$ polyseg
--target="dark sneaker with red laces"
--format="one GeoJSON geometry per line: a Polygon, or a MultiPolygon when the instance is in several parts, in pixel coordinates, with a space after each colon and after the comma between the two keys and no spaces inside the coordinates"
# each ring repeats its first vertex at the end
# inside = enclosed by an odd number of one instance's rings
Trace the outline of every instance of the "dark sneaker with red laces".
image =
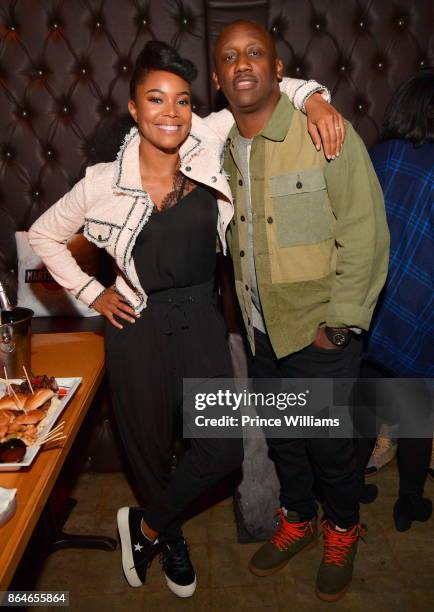
{"type": "Polygon", "coordinates": [[[183,536],[176,539],[164,542],[161,549],[160,559],[166,579],[168,587],[176,596],[183,598],[187,598],[192,596],[196,589],[196,575],[189,556],[189,550],[188,545],[183,536]]]}
{"type": "Polygon", "coordinates": [[[271,575],[284,567],[294,555],[302,550],[306,550],[316,545],[318,536],[316,518],[309,521],[300,521],[299,516],[296,512],[288,511],[286,515],[284,511],[281,507],[276,513],[277,519],[277,525],[276,530],[270,541],[265,543],[253,556],[249,565],[249,570],[254,574],[261,577],[271,575]]]}
{"type": "Polygon", "coordinates": [[[357,551],[357,546],[359,538],[367,531],[365,526],[357,525],[344,531],[337,530],[335,526],[326,519],[322,519],[321,526],[323,531],[324,545],[324,549],[323,558],[317,575],[316,592],[317,596],[323,601],[332,602],[336,601],[343,597],[350,585],[352,579],[354,562],[357,551]]]}
{"type": "Polygon", "coordinates": [[[131,587],[138,587],[145,583],[147,569],[150,565],[153,559],[160,550],[161,546],[158,539],[151,541],[143,535],[141,528],[141,522],[143,513],[140,508],[123,507],[118,510],[117,516],[117,520],[122,552],[122,562],[124,574],[131,587]]]}

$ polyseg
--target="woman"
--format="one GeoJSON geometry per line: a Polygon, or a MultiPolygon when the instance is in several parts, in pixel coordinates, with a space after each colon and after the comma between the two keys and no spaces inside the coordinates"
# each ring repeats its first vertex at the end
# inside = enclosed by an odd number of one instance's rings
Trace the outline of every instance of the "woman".
{"type": "MultiPolygon", "coordinates": [[[[398,438],[399,496],[392,510],[397,531],[407,531],[414,520],[427,522],[432,512],[432,500],[422,497],[431,455],[433,416],[429,390],[424,383],[417,380],[401,381],[397,377],[431,379],[434,373],[432,275],[432,201],[434,154],[434,69],[419,72],[402,84],[394,95],[385,113],[382,143],[375,146],[370,153],[384,193],[387,216],[391,237],[389,272],[387,281],[376,310],[368,339],[367,352],[373,363],[365,365],[364,377],[376,379],[372,391],[377,406],[384,405],[387,420],[392,423],[399,422],[398,438]]],[[[358,440],[360,466],[364,467],[372,447],[367,440],[358,440]]],[[[367,382],[363,388],[370,394],[367,382]]]]}
{"type": "MultiPolygon", "coordinates": [[[[226,328],[212,296],[217,234],[222,251],[226,252],[225,232],[233,214],[231,193],[221,167],[222,140],[228,131],[227,111],[212,116],[209,121],[218,134],[191,113],[191,85],[196,73],[193,64],[163,42],[148,42],[137,60],[130,84],[129,111],[137,125],[126,137],[115,162],[88,167],[85,178],[39,219],[30,230],[30,242],[57,281],[108,319],[105,343],[107,369],[118,427],[145,503],[143,508],[120,508],[118,515],[124,573],[131,587],[144,584],[147,567],[157,552],[161,552],[163,567],[169,587],[177,596],[188,597],[194,593],[196,580],[179,520],[181,513],[196,497],[239,465],[242,459],[242,446],[240,440],[194,440],[174,473],[170,472],[171,449],[175,418],[182,404],[182,378],[231,377],[232,371],[226,340],[226,328]],[[83,225],[86,237],[114,257],[118,270],[115,287],[107,289],[80,269],[65,247],[66,239],[83,225]]],[[[289,82],[293,93],[301,84],[289,82]]]]}

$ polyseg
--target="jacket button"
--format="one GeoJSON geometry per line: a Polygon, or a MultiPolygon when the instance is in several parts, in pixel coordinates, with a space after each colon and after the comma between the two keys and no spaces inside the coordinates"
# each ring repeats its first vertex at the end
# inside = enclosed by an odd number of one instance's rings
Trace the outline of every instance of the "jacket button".
{"type": "Polygon", "coordinates": [[[190,166],[186,166],[185,169],[188,173],[189,172],[191,171],[191,167],[190,166]]]}
{"type": "Polygon", "coordinates": [[[267,222],[270,224],[274,223],[273,222],[273,218],[271,216],[267,218],[267,222]]]}
{"type": "Polygon", "coordinates": [[[245,288],[247,292],[249,289],[249,287],[246,283],[245,288]]]}
{"type": "Polygon", "coordinates": [[[242,249],[240,252],[240,257],[244,257],[245,253],[242,249]]]}
{"type": "Polygon", "coordinates": [[[246,216],[242,215],[241,214],[240,219],[243,223],[245,221],[245,217],[246,216]]]}
{"type": "Polygon", "coordinates": [[[217,180],[218,179],[214,176],[213,177],[212,175],[211,180],[214,184],[217,180]]]}
{"type": "Polygon", "coordinates": [[[251,321],[249,317],[247,321],[248,325],[249,327],[251,325],[251,321]]]}
{"type": "Polygon", "coordinates": [[[241,186],[243,186],[243,182],[242,179],[239,179],[238,181],[238,185],[241,186]]]}
{"type": "Polygon", "coordinates": [[[300,181],[297,181],[296,186],[297,189],[301,189],[303,185],[302,184],[300,181]]]}

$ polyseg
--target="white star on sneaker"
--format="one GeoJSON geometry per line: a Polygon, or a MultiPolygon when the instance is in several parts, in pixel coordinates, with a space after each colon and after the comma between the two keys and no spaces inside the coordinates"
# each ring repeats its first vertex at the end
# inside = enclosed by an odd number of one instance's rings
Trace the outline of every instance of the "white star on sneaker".
{"type": "Polygon", "coordinates": [[[141,552],[141,551],[143,547],[144,546],[139,543],[138,543],[134,545],[135,551],[137,552],[141,552]]]}

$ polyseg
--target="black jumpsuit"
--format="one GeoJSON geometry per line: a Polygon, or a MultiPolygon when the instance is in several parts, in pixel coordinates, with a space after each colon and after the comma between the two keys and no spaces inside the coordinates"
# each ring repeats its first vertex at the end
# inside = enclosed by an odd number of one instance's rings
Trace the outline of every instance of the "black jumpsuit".
{"type": "Polygon", "coordinates": [[[232,371],[224,321],[215,303],[214,288],[216,227],[218,211],[215,197],[200,184],[173,207],[161,212],[154,212],[136,240],[133,257],[139,279],[148,296],[147,305],[134,325],[122,320],[123,331],[108,323],[106,329],[106,361],[114,409],[119,430],[144,501],[144,519],[153,529],[170,537],[177,537],[181,532],[178,516],[197,496],[242,463],[242,441],[231,439],[191,439],[191,448],[186,452],[174,473],[170,473],[174,426],[178,411],[182,408],[182,378],[232,377],[232,371]]]}

